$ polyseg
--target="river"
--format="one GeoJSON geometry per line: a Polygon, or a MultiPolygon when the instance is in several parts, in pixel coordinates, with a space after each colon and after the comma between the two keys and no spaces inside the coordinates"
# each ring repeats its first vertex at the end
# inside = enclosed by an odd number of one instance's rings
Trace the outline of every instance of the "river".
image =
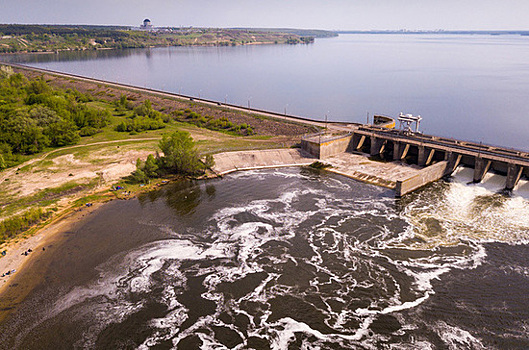
{"type": "Polygon", "coordinates": [[[134,348],[223,349],[384,349],[520,349],[529,347],[527,295],[529,288],[529,202],[521,196],[506,197],[479,185],[467,185],[472,171],[460,170],[450,182],[440,181],[402,199],[395,199],[391,191],[321,171],[301,168],[239,172],[215,181],[174,183],[133,200],[112,202],[65,235],[59,247],[47,247],[47,272],[45,278],[0,328],[0,348],[41,349],[83,348],[110,349],[134,348]]]}
{"type": "Polygon", "coordinates": [[[0,59],[48,69],[204,98],[322,120],[327,116],[329,120],[365,122],[368,115],[383,114],[395,117],[401,112],[419,114],[423,117],[422,130],[430,134],[528,150],[529,105],[526,101],[529,91],[529,36],[510,35],[444,35],[440,34],[402,35],[345,35],[334,38],[318,39],[311,45],[255,45],[231,47],[179,47],[144,49],[67,52],[45,55],[5,55],[0,59]]]}

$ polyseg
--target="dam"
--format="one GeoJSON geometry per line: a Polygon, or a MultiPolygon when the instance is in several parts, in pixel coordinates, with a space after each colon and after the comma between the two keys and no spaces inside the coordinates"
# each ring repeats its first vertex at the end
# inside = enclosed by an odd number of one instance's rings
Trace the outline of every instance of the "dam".
{"type": "Polygon", "coordinates": [[[398,198],[441,178],[450,175],[460,166],[474,168],[473,182],[480,183],[488,172],[494,172],[506,176],[504,187],[507,191],[513,190],[523,176],[529,179],[529,152],[418,133],[420,117],[416,119],[401,114],[400,129],[395,129],[396,125],[395,118],[374,115],[372,124],[319,121],[302,117],[241,106],[190,96],[106,81],[10,63],[14,68],[76,79],[87,82],[165,97],[180,99],[211,106],[220,106],[226,110],[251,112],[256,115],[275,119],[308,124],[324,129],[322,132],[306,135],[301,138],[301,149],[258,150],[220,153],[214,156],[216,165],[213,171],[220,176],[234,171],[260,168],[309,165],[318,159],[331,166],[327,170],[362,181],[394,190],[398,198]],[[409,125],[414,122],[418,124],[414,131],[409,125]]]}
{"type": "MultiPolygon", "coordinates": [[[[506,175],[505,190],[512,191],[518,183],[522,176],[529,177],[529,153],[517,150],[434,136],[411,131],[411,129],[395,129],[391,126],[365,125],[360,124],[352,127],[351,131],[345,134],[337,135],[314,134],[303,137],[301,144],[303,150],[324,162],[330,161],[331,166],[336,162],[336,158],[345,159],[356,156],[362,156],[368,159],[386,163],[390,167],[387,174],[372,174],[382,185],[394,189],[396,197],[400,197],[434,181],[450,175],[460,166],[470,167],[474,169],[473,178],[474,183],[480,183],[488,172],[494,172],[499,174],[506,175]],[[407,172],[402,176],[402,169],[414,169],[407,172]]],[[[359,177],[354,175],[350,177],[359,177]]]]}

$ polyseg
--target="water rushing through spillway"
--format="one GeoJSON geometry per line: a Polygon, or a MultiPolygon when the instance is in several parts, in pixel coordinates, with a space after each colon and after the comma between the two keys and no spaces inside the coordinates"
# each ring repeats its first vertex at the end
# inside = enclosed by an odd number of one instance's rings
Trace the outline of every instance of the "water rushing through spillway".
{"type": "Polygon", "coordinates": [[[460,170],[450,182],[438,182],[401,200],[394,199],[392,192],[327,173],[295,168],[236,173],[216,182],[176,184],[129,202],[116,204],[107,215],[102,213],[80,228],[66,243],[49,268],[56,278],[39,287],[3,327],[3,333],[12,332],[12,344],[26,349],[71,344],[80,348],[206,348],[303,349],[452,348],[507,348],[528,346],[526,295],[529,290],[529,201],[518,195],[506,196],[489,190],[487,186],[466,184],[466,170],[460,170]],[[115,236],[122,248],[103,254],[92,262],[95,273],[88,267],[68,266],[69,252],[87,256],[107,242],[115,236]],[[74,267],[87,277],[75,282],[62,278],[74,267]]]}

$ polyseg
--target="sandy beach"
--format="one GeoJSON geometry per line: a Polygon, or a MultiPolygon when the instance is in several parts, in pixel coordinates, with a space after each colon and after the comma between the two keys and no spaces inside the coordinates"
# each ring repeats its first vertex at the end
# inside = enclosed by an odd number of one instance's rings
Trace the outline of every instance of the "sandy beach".
{"type": "Polygon", "coordinates": [[[43,261],[42,257],[56,249],[63,237],[62,233],[66,232],[74,226],[78,224],[95,211],[106,203],[94,203],[92,206],[69,210],[55,218],[52,222],[44,227],[31,237],[10,243],[2,248],[1,251],[6,251],[6,255],[0,258],[0,292],[0,321],[5,318],[10,310],[19,303],[44,276],[31,276],[31,278],[23,278],[21,273],[36,260],[43,261]],[[32,250],[26,256],[25,253],[30,249],[32,250]],[[9,275],[5,274],[9,271],[9,275]]]}

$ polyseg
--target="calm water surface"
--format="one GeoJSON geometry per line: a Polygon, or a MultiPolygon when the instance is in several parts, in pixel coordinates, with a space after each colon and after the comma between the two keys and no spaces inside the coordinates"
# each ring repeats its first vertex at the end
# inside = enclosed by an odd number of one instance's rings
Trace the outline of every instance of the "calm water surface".
{"type": "Polygon", "coordinates": [[[332,120],[366,122],[367,113],[395,116],[400,112],[420,114],[424,117],[423,129],[426,133],[529,150],[529,105],[526,98],[529,94],[529,37],[518,36],[448,35],[342,35],[336,38],[318,39],[311,45],[270,45],[227,47],[183,47],[114,51],[80,52],[40,55],[3,56],[2,59],[26,63],[33,66],[200,97],[279,112],[321,119],[326,115],[332,120]]]}
{"type": "MultiPolygon", "coordinates": [[[[393,199],[393,192],[331,174],[303,168],[239,172],[217,181],[176,183],[133,200],[110,203],[75,230],[65,233],[66,239],[59,249],[46,249],[50,263],[45,279],[0,328],[0,348],[41,349],[95,348],[100,349],[146,348],[165,349],[381,349],[523,349],[529,347],[527,295],[529,291],[529,202],[518,194],[508,198],[490,190],[503,182],[490,174],[483,185],[466,185],[473,172],[461,169],[451,182],[438,182],[401,200],[393,199]]],[[[520,193],[529,194],[528,182],[523,182],[520,193]]]]}

